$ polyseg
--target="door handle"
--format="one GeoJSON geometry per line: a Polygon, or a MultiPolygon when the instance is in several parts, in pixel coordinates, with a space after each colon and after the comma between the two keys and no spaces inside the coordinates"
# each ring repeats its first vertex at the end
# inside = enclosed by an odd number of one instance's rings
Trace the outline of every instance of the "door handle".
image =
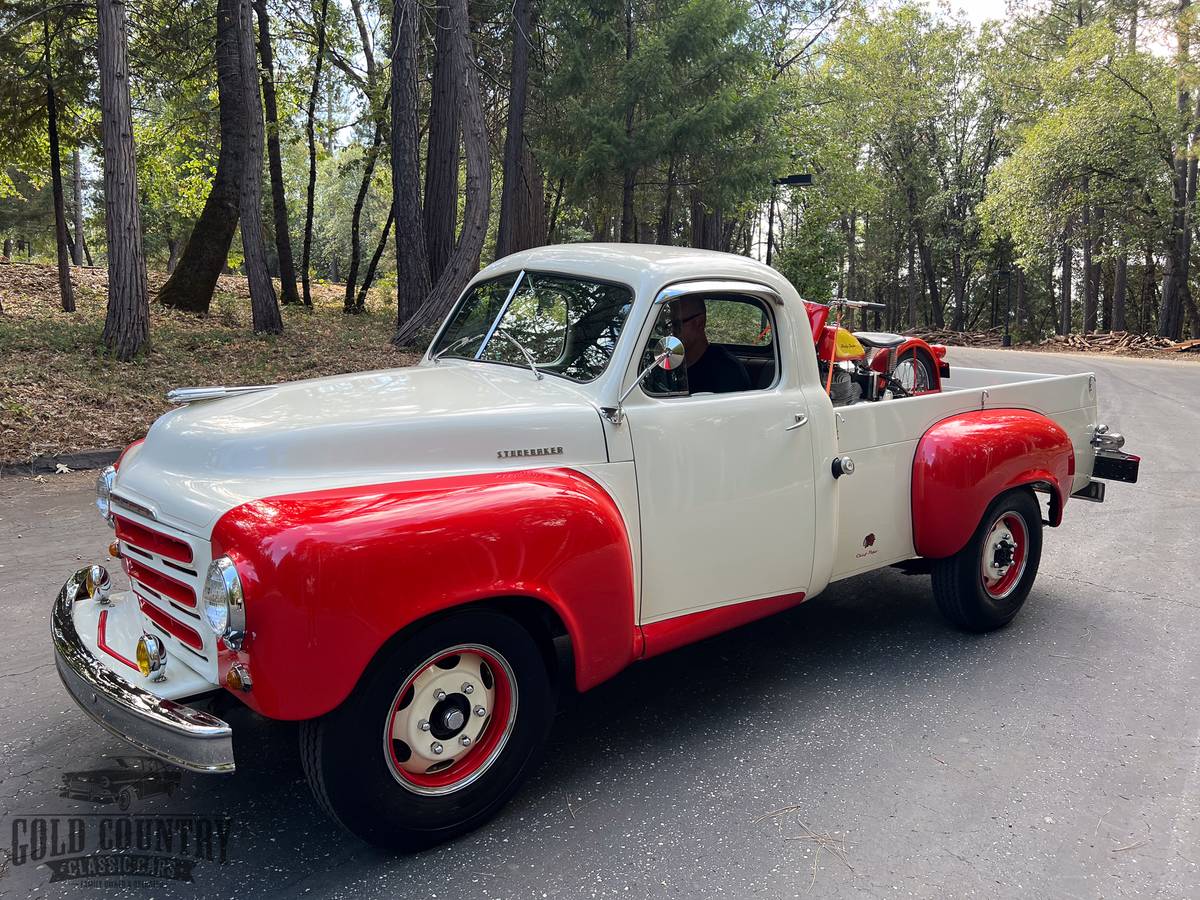
{"type": "Polygon", "coordinates": [[[808,416],[805,414],[795,414],[795,423],[787,427],[783,430],[787,431],[791,431],[799,428],[807,424],[808,420],[808,416]]]}

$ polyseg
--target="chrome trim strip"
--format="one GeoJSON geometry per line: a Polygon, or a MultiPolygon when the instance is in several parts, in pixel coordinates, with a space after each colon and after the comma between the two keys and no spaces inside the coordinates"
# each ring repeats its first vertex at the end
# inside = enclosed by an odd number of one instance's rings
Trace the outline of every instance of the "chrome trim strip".
{"type": "Polygon", "coordinates": [[[167,401],[174,404],[183,404],[221,398],[260,391],[269,389],[272,385],[258,385],[254,386],[238,386],[186,387],[171,389],[166,396],[167,401]]]}
{"type": "Polygon", "coordinates": [[[698,293],[724,294],[742,294],[768,300],[777,305],[783,305],[783,299],[775,289],[760,283],[736,279],[713,278],[700,280],[676,282],[660,290],[653,302],[654,307],[686,295],[698,293]]]}
{"type": "Polygon", "coordinates": [[[51,630],[58,672],[68,692],[85,713],[113,734],[160,759],[183,768],[202,773],[232,773],[235,769],[232,742],[232,730],[227,723],[209,714],[160,697],[134,685],[109,668],[89,651],[81,639],[74,624],[73,606],[88,569],[82,569],[69,579],[60,590],[53,607],[51,630]]]}
{"type": "Polygon", "coordinates": [[[142,516],[154,522],[158,522],[158,518],[155,512],[148,507],[131,500],[118,492],[114,491],[110,495],[111,499],[111,503],[123,508],[128,511],[142,516]]]}

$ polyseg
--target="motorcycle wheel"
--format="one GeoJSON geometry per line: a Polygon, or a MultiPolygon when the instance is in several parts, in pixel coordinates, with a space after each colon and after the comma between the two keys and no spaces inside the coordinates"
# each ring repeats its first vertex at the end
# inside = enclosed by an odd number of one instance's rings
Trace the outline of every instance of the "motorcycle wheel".
{"type": "Polygon", "coordinates": [[[963,549],[953,556],[933,562],[932,581],[935,598],[942,614],[954,625],[967,631],[979,633],[995,630],[1009,623],[1024,604],[1037,574],[1042,546],[1041,507],[1030,489],[1020,488],[1001,495],[989,507],[972,537],[963,549]]]}
{"type": "Polygon", "coordinates": [[[934,363],[923,351],[906,352],[897,363],[891,380],[900,386],[908,396],[929,392],[934,389],[934,363]]]}

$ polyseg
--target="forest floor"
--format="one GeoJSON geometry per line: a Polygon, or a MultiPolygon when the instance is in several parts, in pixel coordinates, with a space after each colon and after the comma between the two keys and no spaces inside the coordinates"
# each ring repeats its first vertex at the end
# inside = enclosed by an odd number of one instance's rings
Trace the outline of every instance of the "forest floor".
{"type": "MultiPolygon", "coordinates": [[[[132,363],[119,363],[101,345],[106,303],[107,272],[98,268],[72,269],[77,312],[62,312],[54,266],[16,263],[0,266],[0,298],[5,312],[0,316],[0,463],[18,464],[82,450],[119,448],[144,435],[151,422],[170,408],[164,397],[173,386],[269,383],[408,365],[419,357],[395,350],[389,342],[395,326],[392,300],[379,291],[368,298],[366,315],[343,315],[343,285],[313,283],[313,310],[283,306],[284,334],[276,337],[253,335],[248,289],[244,277],[221,276],[209,316],[197,316],[151,304],[150,348],[132,363]]],[[[165,272],[148,274],[152,297],[165,279],[165,272]]]]}

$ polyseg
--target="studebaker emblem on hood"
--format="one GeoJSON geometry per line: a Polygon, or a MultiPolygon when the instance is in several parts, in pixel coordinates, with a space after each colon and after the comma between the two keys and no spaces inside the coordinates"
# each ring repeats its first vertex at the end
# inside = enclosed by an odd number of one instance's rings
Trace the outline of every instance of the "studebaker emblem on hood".
{"type": "Polygon", "coordinates": [[[524,457],[535,457],[557,455],[563,454],[563,446],[551,447],[502,450],[497,451],[497,458],[503,459],[507,458],[524,457]]]}

